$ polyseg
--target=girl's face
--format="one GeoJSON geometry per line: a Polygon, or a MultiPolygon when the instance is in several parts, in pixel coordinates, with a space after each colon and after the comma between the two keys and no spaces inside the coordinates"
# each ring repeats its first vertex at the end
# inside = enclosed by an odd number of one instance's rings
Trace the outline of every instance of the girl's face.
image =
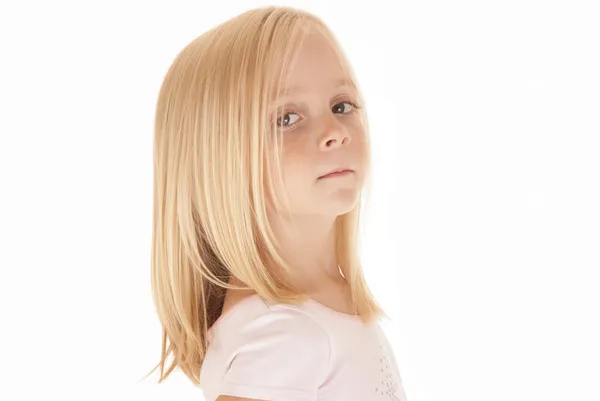
{"type": "Polygon", "coordinates": [[[283,93],[272,107],[283,143],[283,176],[285,188],[289,197],[291,212],[298,216],[320,215],[337,216],[351,211],[359,200],[366,174],[368,157],[364,131],[356,108],[357,94],[339,62],[335,52],[321,35],[311,32],[302,45],[295,63],[290,70],[287,79],[287,94],[283,93]],[[324,177],[328,173],[339,170],[347,170],[341,174],[324,177]]]}

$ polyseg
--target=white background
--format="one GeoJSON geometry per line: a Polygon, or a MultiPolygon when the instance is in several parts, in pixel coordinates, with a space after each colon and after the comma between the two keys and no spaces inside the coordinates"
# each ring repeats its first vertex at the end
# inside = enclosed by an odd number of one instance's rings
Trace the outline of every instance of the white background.
{"type": "MultiPolygon", "coordinates": [[[[392,319],[384,327],[396,352],[408,401],[600,400],[600,225],[600,14],[594,1],[296,1],[276,3],[304,8],[322,17],[337,35],[352,62],[367,100],[375,156],[374,187],[365,229],[364,264],[369,283],[392,319]]],[[[2,1],[0,8],[0,311],[0,400],[69,399],[92,400],[202,400],[201,392],[178,370],[164,384],[156,385],[156,375],[138,382],[159,360],[161,335],[150,292],[150,252],[152,196],[152,134],[155,103],[163,77],[178,51],[206,30],[250,8],[272,4],[259,1],[2,1]]]]}

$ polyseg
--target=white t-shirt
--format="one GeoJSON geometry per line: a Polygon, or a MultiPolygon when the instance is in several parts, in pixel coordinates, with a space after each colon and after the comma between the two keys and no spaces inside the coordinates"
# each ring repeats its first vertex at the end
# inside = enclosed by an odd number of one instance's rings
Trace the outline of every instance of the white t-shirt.
{"type": "Polygon", "coordinates": [[[253,294],[237,304],[218,319],[208,332],[209,345],[200,374],[200,384],[206,401],[213,401],[220,395],[225,395],[274,401],[369,401],[384,400],[407,401],[395,356],[377,320],[366,326],[358,316],[338,312],[312,300],[299,305],[275,304],[268,303],[257,294],[253,294]]]}

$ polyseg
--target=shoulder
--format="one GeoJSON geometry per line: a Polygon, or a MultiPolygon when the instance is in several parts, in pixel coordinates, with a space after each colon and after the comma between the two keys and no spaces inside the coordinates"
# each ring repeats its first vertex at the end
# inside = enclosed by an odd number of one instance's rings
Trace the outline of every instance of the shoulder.
{"type": "Polygon", "coordinates": [[[261,314],[248,321],[244,328],[244,332],[250,335],[255,334],[259,336],[263,335],[268,335],[273,343],[288,341],[292,341],[298,345],[315,346],[320,350],[323,348],[329,348],[329,334],[315,317],[294,305],[285,305],[281,304],[267,305],[261,314]]]}
{"type": "MultiPolygon", "coordinates": [[[[296,400],[316,399],[317,389],[327,380],[331,367],[331,348],[330,335],[321,324],[302,306],[271,302],[262,298],[256,293],[230,304],[211,329],[211,339],[207,355],[203,364],[204,380],[210,383],[219,383],[207,393],[217,395],[262,400],[271,400],[275,399],[296,400]]],[[[219,398],[225,400],[235,400],[239,398],[219,398]]]]}
{"type": "Polygon", "coordinates": [[[297,400],[314,399],[318,388],[326,379],[330,370],[331,348],[329,335],[319,322],[296,305],[270,304],[257,295],[245,299],[229,310],[225,316],[227,320],[223,321],[216,332],[216,358],[213,358],[213,366],[220,365],[224,370],[218,390],[218,394],[264,400],[276,399],[297,400]]]}
{"type": "Polygon", "coordinates": [[[257,294],[245,298],[233,306],[222,315],[212,328],[211,338],[214,342],[215,347],[226,360],[233,361],[239,367],[244,366],[249,369],[265,363],[264,368],[293,365],[300,370],[308,369],[327,370],[331,357],[332,348],[329,334],[319,321],[300,306],[266,301],[257,294]]]}
{"type": "Polygon", "coordinates": [[[228,337],[229,343],[234,342],[239,346],[257,340],[269,338],[269,346],[273,347],[280,343],[288,345],[293,341],[302,345],[307,345],[311,344],[329,349],[329,335],[320,322],[303,308],[297,305],[268,302],[255,293],[236,299],[225,308],[221,316],[217,321],[215,325],[219,332],[219,338],[228,337]]]}

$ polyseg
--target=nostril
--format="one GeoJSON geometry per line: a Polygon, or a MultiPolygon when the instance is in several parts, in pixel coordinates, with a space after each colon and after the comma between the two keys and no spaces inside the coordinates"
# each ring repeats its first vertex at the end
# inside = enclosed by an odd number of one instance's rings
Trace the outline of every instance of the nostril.
{"type": "Polygon", "coordinates": [[[330,147],[338,143],[342,143],[340,144],[345,145],[349,142],[350,138],[349,137],[345,137],[340,141],[337,139],[330,139],[325,142],[325,146],[328,147],[330,147]]]}

